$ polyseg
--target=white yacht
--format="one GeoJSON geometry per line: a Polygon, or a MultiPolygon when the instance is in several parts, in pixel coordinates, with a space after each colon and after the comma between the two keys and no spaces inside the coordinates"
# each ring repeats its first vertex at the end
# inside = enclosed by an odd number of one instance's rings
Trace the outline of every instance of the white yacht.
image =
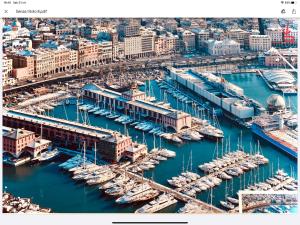
{"type": "Polygon", "coordinates": [[[140,208],[135,211],[135,213],[153,213],[165,208],[178,202],[177,201],[171,194],[167,194],[163,193],[165,194],[160,195],[157,199],[153,200],[147,204],[140,208]]]}
{"type": "Polygon", "coordinates": [[[93,185],[103,183],[112,179],[116,176],[116,174],[112,172],[108,172],[104,174],[102,174],[98,177],[97,177],[87,180],[87,184],[89,185],[93,185]]]}
{"type": "Polygon", "coordinates": [[[38,160],[42,162],[44,161],[48,161],[55,158],[56,157],[61,153],[59,151],[56,147],[55,149],[41,153],[41,154],[38,158],[38,160]]]}
{"type": "Polygon", "coordinates": [[[105,193],[112,196],[116,196],[125,194],[125,193],[133,188],[136,184],[133,180],[130,180],[130,181],[124,184],[119,184],[112,187],[106,190],[105,189],[105,193]]]}
{"type": "Polygon", "coordinates": [[[137,186],[131,190],[121,197],[116,200],[117,203],[121,204],[134,202],[139,201],[143,201],[148,200],[157,196],[160,193],[156,190],[152,189],[150,185],[148,183],[144,183],[137,186]]]}

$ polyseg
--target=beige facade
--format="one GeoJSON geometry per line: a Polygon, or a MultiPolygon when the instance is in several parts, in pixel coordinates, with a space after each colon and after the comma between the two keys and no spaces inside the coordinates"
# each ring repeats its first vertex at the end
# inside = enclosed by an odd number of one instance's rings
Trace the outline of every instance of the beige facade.
{"type": "Polygon", "coordinates": [[[126,58],[129,58],[135,55],[139,55],[140,54],[142,50],[141,49],[141,40],[142,40],[141,36],[136,36],[132,37],[125,37],[124,40],[124,54],[126,58]]]}
{"type": "Polygon", "coordinates": [[[153,31],[147,30],[141,30],[141,35],[137,36],[127,37],[124,38],[124,54],[126,58],[138,58],[153,55],[155,51],[155,34],[153,31]]]}
{"type": "Polygon", "coordinates": [[[265,32],[266,35],[270,36],[272,44],[273,45],[282,44],[283,38],[283,29],[280,27],[270,27],[266,29],[265,32]]]}
{"type": "Polygon", "coordinates": [[[112,61],[113,59],[113,55],[116,55],[114,54],[113,53],[113,47],[112,42],[108,41],[104,42],[99,43],[98,50],[99,62],[103,63],[107,63],[112,61]]]}
{"type": "Polygon", "coordinates": [[[55,73],[56,64],[55,59],[55,55],[53,51],[48,49],[39,49],[34,52],[35,76],[36,77],[41,77],[55,73]]]}
{"type": "Polygon", "coordinates": [[[269,51],[264,54],[265,60],[265,66],[278,67],[285,66],[289,67],[288,66],[287,62],[280,57],[277,52],[277,51],[292,65],[296,67],[298,62],[298,52],[297,48],[281,49],[276,50],[273,48],[272,47],[269,51]]]}
{"type": "Polygon", "coordinates": [[[171,35],[162,35],[158,37],[157,37],[155,41],[155,51],[156,55],[163,55],[174,54],[176,51],[176,44],[178,37],[171,35]]]}
{"type": "Polygon", "coordinates": [[[35,75],[35,67],[34,58],[33,56],[19,55],[12,55],[13,63],[13,77],[14,77],[18,80],[29,79],[34,77],[35,75]]]}
{"type": "Polygon", "coordinates": [[[255,51],[268,51],[271,47],[271,37],[267,35],[250,35],[249,40],[249,44],[250,50],[255,51]]]}
{"type": "Polygon", "coordinates": [[[249,46],[249,37],[251,34],[250,32],[242,30],[243,29],[230,29],[226,34],[227,38],[238,42],[239,43],[241,48],[248,48],[249,46]]]}
{"type": "Polygon", "coordinates": [[[10,78],[12,74],[12,70],[13,60],[9,58],[4,54],[2,58],[2,85],[4,86],[12,83],[10,81],[9,77],[10,78]]]}
{"type": "Polygon", "coordinates": [[[78,67],[81,68],[99,64],[98,63],[98,49],[99,47],[97,43],[93,43],[88,41],[79,41],[77,48],[78,52],[78,67]]]}

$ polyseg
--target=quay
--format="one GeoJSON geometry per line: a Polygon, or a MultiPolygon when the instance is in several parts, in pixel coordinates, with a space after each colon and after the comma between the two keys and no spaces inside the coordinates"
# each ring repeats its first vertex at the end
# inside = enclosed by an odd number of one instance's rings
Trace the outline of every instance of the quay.
{"type": "Polygon", "coordinates": [[[211,73],[202,73],[195,70],[178,69],[174,68],[169,68],[170,77],[173,81],[178,83],[195,93],[199,96],[207,100],[213,104],[220,108],[224,111],[224,114],[229,114],[235,119],[241,121],[245,121],[249,120],[254,116],[259,114],[265,111],[265,108],[261,104],[256,101],[245,96],[243,89],[233,84],[228,82],[223,78],[215,75],[211,73]]]}
{"type": "Polygon", "coordinates": [[[165,81],[162,81],[164,85],[166,85],[170,88],[180,92],[180,94],[190,99],[195,103],[200,106],[204,109],[213,114],[217,110],[215,110],[212,108],[195,99],[192,95],[188,95],[188,94],[183,92],[168,82],[164,80],[165,81]]]}
{"type": "Polygon", "coordinates": [[[162,125],[166,128],[171,127],[177,132],[184,128],[191,127],[192,119],[191,115],[187,113],[167,107],[160,105],[158,105],[148,100],[148,98],[144,92],[134,89],[121,93],[106,89],[94,84],[93,84],[83,86],[83,95],[88,98],[95,100],[95,103],[103,106],[115,111],[116,109],[124,111],[126,115],[128,114],[133,116],[134,119],[146,118],[146,117],[151,119],[162,125]]]}
{"type": "Polygon", "coordinates": [[[64,99],[70,98],[72,96],[71,94],[65,91],[59,91],[55,93],[51,93],[44,95],[42,95],[38,97],[29,99],[22,102],[18,104],[16,108],[20,109],[23,108],[33,105],[42,103],[43,102],[47,102],[51,100],[60,101],[64,99]]]}
{"type": "Polygon", "coordinates": [[[85,142],[88,149],[93,149],[96,144],[97,152],[100,157],[117,163],[124,155],[132,155],[132,153],[139,154],[147,149],[147,146],[133,142],[130,136],[124,135],[118,132],[98,127],[83,124],[62,119],[28,113],[16,110],[4,110],[3,115],[3,125],[14,128],[22,128],[36,133],[37,134],[41,133],[43,137],[62,147],[66,147],[71,149],[78,150],[78,144],[85,142]]]}
{"type": "MultiPolygon", "coordinates": [[[[172,194],[175,198],[184,202],[188,202],[190,201],[196,204],[204,210],[206,209],[208,213],[222,213],[226,212],[212,205],[206,203],[198,199],[191,197],[176,190],[169,188],[154,181],[143,177],[139,175],[135,174],[131,172],[126,171],[126,174],[130,177],[135,179],[140,182],[148,182],[150,186],[159,191],[172,194]]],[[[115,171],[120,174],[124,174],[125,170],[116,169],[115,171]]]]}
{"type": "MultiPolygon", "coordinates": [[[[206,174],[208,175],[203,176],[196,180],[189,183],[185,186],[180,188],[175,189],[180,192],[187,186],[191,186],[196,183],[200,180],[204,179],[205,178],[217,177],[220,173],[225,172],[230,168],[237,167],[244,162],[245,162],[253,155],[246,155],[245,157],[238,161],[234,163],[221,168],[217,171],[210,173],[206,174]]],[[[222,179],[221,179],[222,181],[224,180],[222,179]]],[[[246,172],[248,171],[243,171],[246,172]]]]}

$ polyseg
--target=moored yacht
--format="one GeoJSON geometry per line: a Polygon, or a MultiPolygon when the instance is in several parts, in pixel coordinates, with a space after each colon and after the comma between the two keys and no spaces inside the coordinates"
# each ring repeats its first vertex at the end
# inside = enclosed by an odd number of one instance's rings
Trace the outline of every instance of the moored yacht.
{"type": "Polygon", "coordinates": [[[117,203],[121,204],[134,202],[139,201],[143,201],[148,200],[155,197],[159,194],[159,191],[152,189],[150,185],[148,183],[144,183],[137,186],[131,190],[121,197],[116,200],[117,203]]]}
{"type": "Polygon", "coordinates": [[[153,213],[165,208],[178,202],[177,201],[171,194],[167,194],[163,193],[165,194],[160,195],[157,199],[153,200],[147,204],[140,208],[135,211],[135,213],[153,213]]]}

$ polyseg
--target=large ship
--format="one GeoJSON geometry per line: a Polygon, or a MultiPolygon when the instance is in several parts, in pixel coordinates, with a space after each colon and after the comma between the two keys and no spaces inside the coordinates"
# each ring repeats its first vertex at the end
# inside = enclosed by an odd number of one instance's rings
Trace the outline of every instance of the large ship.
{"type": "Polygon", "coordinates": [[[297,132],[285,126],[284,127],[284,122],[281,116],[277,114],[278,115],[268,115],[262,116],[254,120],[251,127],[252,132],[262,138],[269,142],[286,153],[290,156],[296,159],[297,159],[297,132]]]}

